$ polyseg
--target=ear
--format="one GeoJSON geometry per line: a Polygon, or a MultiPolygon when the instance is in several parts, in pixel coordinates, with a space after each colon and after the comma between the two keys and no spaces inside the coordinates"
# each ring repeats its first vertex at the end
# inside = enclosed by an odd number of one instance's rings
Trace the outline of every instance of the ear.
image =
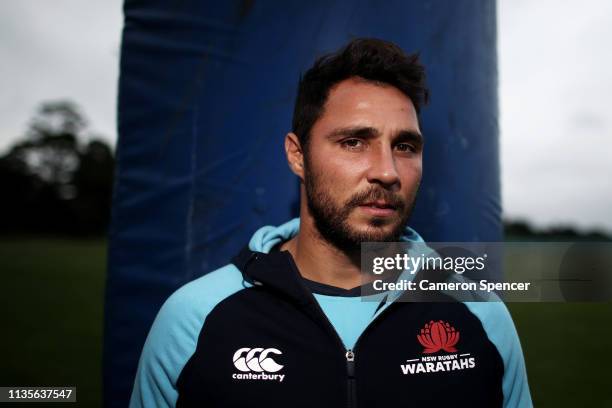
{"type": "Polygon", "coordinates": [[[286,135],[285,140],[285,146],[284,144],[287,159],[289,166],[293,173],[297,175],[301,180],[304,180],[304,161],[303,152],[298,136],[291,132],[286,135]]]}

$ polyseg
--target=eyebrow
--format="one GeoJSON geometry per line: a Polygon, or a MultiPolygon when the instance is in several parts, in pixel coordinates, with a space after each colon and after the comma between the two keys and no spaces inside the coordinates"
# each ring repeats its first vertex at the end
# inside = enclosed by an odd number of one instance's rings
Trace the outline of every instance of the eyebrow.
{"type": "MultiPolygon", "coordinates": [[[[356,127],[346,127],[334,129],[326,135],[326,139],[335,139],[341,137],[351,137],[367,139],[375,138],[380,136],[380,131],[373,127],[358,126],[356,127]]],[[[393,137],[394,142],[412,142],[421,146],[424,142],[422,134],[414,130],[403,129],[396,132],[393,137]]]]}
{"type": "Polygon", "coordinates": [[[415,144],[418,146],[422,146],[424,143],[424,139],[421,133],[413,130],[402,130],[396,133],[395,138],[394,137],[395,142],[410,142],[415,144]]]}

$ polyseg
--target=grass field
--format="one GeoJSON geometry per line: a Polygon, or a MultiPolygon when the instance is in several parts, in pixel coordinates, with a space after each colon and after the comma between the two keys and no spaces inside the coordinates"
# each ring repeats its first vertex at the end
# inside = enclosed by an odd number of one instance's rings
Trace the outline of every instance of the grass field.
{"type": "MultiPolygon", "coordinates": [[[[0,269],[2,273],[0,304],[2,326],[0,340],[0,354],[2,359],[0,373],[0,386],[25,386],[76,385],[78,405],[86,407],[101,407],[101,367],[104,281],[106,264],[106,243],[102,240],[81,241],[50,238],[0,238],[0,269]]],[[[75,406],[67,403],[59,405],[75,406]]]]}
{"type": "MultiPolygon", "coordinates": [[[[2,281],[0,303],[2,318],[0,385],[77,385],[79,405],[89,407],[101,406],[101,368],[103,301],[106,246],[103,240],[81,241],[45,238],[2,238],[0,242],[2,281]]],[[[612,304],[523,304],[509,304],[521,338],[526,359],[532,395],[536,407],[612,407],[612,304]]]]}
{"type": "Polygon", "coordinates": [[[612,376],[610,372],[612,365],[612,303],[600,304],[574,303],[570,304],[552,303],[515,303],[508,305],[520,336],[528,371],[528,377],[535,407],[612,407],[612,376]]]}

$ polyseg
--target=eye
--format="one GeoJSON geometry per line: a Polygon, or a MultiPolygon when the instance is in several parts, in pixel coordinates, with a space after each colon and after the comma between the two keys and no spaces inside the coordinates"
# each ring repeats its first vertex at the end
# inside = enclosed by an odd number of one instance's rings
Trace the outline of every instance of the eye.
{"type": "Polygon", "coordinates": [[[346,139],[342,141],[340,143],[343,148],[350,150],[357,150],[362,149],[364,145],[363,141],[359,139],[352,138],[350,139],[346,139]]]}
{"type": "Polygon", "coordinates": [[[415,152],[416,150],[414,146],[408,143],[399,143],[396,145],[396,149],[401,152],[415,152]]]}

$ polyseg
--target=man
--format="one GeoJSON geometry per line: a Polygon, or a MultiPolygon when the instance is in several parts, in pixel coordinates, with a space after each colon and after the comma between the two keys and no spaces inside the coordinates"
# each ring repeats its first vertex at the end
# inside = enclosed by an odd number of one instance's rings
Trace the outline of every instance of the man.
{"type": "Polygon", "coordinates": [[[514,326],[503,303],[412,303],[388,301],[361,302],[360,242],[423,241],[407,224],[421,179],[423,142],[417,114],[427,99],[424,71],[416,56],[408,56],[392,43],[373,39],[356,39],[336,53],[320,58],[301,79],[293,119],[293,131],[284,138],[288,165],[301,181],[300,217],[278,227],[261,227],[233,262],[182,287],[167,300],[157,316],[143,349],[130,406],[281,407],[473,406],[531,406],[522,353],[514,326]]]}

